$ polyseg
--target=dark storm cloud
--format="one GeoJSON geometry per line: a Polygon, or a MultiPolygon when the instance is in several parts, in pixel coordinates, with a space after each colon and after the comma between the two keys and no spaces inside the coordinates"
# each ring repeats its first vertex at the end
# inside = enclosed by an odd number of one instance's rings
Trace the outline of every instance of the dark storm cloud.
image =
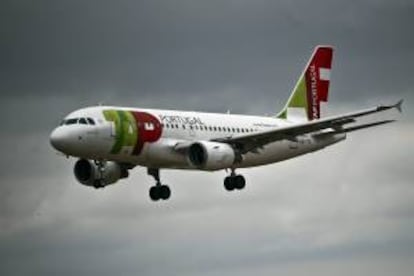
{"type": "Polygon", "coordinates": [[[174,98],[208,93],[222,101],[221,93],[230,89],[232,94],[236,92],[239,98],[248,99],[253,92],[262,103],[266,103],[269,95],[277,95],[285,100],[313,46],[320,43],[337,45],[336,68],[334,78],[340,88],[337,93],[341,99],[352,99],[358,95],[368,97],[371,92],[382,95],[392,92],[400,94],[406,92],[410,71],[408,60],[413,60],[413,39],[411,35],[413,4],[408,1],[385,2],[372,1],[354,2],[333,1],[323,4],[317,2],[299,1],[210,1],[206,2],[190,1],[119,1],[116,6],[110,1],[102,1],[98,4],[92,1],[45,1],[41,2],[11,1],[5,3],[3,22],[1,29],[4,37],[1,50],[1,91],[10,96],[16,93],[42,95],[81,94],[108,95],[110,100],[115,101],[123,97],[140,99],[153,96],[174,98]]]}
{"type": "Polygon", "coordinates": [[[392,269],[395,275],[411,275],[414,216],[412,174],[414,132],[410,107],[413,103],[412,66],[414,59],[414,40],[412,33],[414,5],[413,1],[263,1],[51,1],[19,0],[0,2],[0,80],[2,131],[0,174],[0,274],[10,275],[35,274],[159,275],[163,274],[246,275],[256,274],[323,275],[359,273],[385,275],[392,269]],[[56,155],[48,144],[48,134],[64,115],[80,107],[100,103],[147,107],[242,112],[260,114],[276,112],[283,104],[314,46],[322,43],[336,46],[329,113],[338,113],[404,97],[406,113],[392,126],[353,134],[344,142],[323,152],[270,166],[243,171],[249,182],[245,192],[238,194],[225,193],[221,185],[224,174],[165,171],[162,176],[173,188],[173,199],[165,205],[151,204],[148,198],[148,188],[152,180],[141,167],[134,170],[130,178],[102,191],[96,191],[77,184],[72,174],[73,162],[56,155]]]}

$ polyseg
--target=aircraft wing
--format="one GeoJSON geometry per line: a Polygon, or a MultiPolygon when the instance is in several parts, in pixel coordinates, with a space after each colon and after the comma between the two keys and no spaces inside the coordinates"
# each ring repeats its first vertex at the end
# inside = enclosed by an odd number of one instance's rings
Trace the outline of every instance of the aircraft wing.
{"type": "Polygon", "coordinates": [[[344,125],[356,122],[356,118],[383,111],[395,108],[401,112],[402,99],[398,103],[391,105],[382,105],[375,107],[346,114],[325,118],[308,122],[262,132],[249,134],[235,137],[214,139],[213,141],[228,143],[236,147],[242,154],[250,151],[254,151],[259,148],[269,143],[286,139],[287,140],[296,141],[298,136],[314,132],[321,131],[317,134],[324,135],[329,134],[344,133],[388,123],[395,121],[393,120],[387,120],[355,126],[348,128],[343,128],[344,125]],[[328,130],[328,132],[322,132],[322,130],[328,130]]]}

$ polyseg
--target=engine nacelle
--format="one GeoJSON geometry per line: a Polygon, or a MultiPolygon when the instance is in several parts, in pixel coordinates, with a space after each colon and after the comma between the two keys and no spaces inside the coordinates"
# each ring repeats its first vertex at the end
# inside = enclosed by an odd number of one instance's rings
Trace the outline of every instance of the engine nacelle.
{"type": "Polygon", "coordinates": [[[188,159],[190,164],[200,169],[209,170],[217,170],[221,169],[230,168],[234,164],[236,159],[236,155],[234,149],[230,145],[223,143],[204,141],[199,141],[201,142],[196,142],[190,145],[188,152],[188,159]]]}
{"type": "Polygon", "coordinates": [[[88,186],[95,186],[93,187],[106,186],[112,184],[118,181],[119,179],[128,177],[128,171],[117,163],[111,161],[105,162],[102,172],[100,172],[98,167],[93,161],[85,159],[79,159],[75,164],[74,169],[74,173],[77,180],[82,184],[88,186]]]}

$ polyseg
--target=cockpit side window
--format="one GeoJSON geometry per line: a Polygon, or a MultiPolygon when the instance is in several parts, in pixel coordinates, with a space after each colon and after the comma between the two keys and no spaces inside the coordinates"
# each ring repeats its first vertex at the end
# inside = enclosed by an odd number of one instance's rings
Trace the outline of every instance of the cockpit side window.
{"type": "Polygon", "coordinates": [[[89,124],[91,125],[95,125],[95,123],[93,119],[91,118],[86,118],[89,124]]]}
{"type": "Polygon", "coordinates": [[[79,124],[86,124],[84,125],[88,124],[85,118],[80,118],[79,120],[79,124]]]}

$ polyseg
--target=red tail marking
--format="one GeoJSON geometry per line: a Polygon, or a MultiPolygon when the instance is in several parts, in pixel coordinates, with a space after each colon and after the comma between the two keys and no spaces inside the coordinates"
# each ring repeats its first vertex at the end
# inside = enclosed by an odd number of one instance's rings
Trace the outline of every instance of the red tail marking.
{"type": "Polygon", "coordinates": [[[310,120],[320,118],[320,101],[327,102],[328,98],[329,83],[330,83],[329,79],[321,78],[320,74],[323,70],[329,75],[332,65],[333,48],[325,46],[322,46],[317,48],[306,70],[305,74],[307,90],[308,108],[308,117],[310,120]]]}

